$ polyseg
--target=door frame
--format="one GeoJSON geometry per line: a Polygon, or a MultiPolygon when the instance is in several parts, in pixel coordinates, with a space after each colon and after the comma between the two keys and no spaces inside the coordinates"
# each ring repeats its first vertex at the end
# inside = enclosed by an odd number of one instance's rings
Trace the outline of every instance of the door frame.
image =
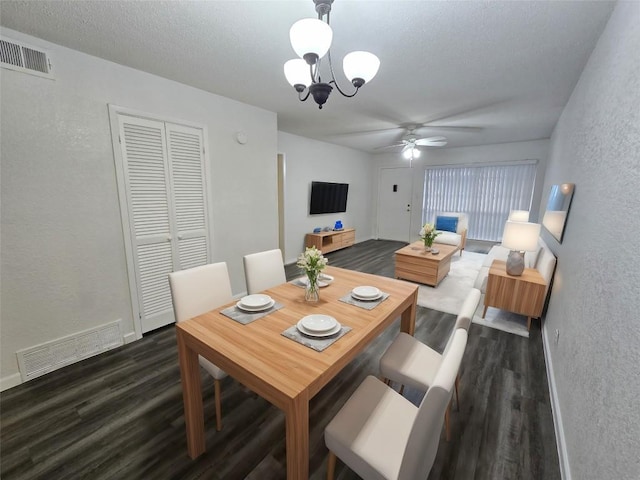
{"type": "Polygon", "coordinates": [[[136,341],[143,337],[140,304],[140,297],[137,286],[134,249],[131,236],[131,220],[129,216],[127,195],[125,189],[119,187],[125,184],[124,162],[119,135],[119,115],[125,115],[160,122],[186,126],[202,130],[203,140],[203,155],[207,213],[209,242],[207,252],[209,259],[213,259],[213,225],[211,185],[211,170],[208,152],[208,134],[206,125],[198,123],[168,117],[107,103],[116,177],[116,184],[121,217],[121,222],[130,297],[131,312],[136,341]]]}

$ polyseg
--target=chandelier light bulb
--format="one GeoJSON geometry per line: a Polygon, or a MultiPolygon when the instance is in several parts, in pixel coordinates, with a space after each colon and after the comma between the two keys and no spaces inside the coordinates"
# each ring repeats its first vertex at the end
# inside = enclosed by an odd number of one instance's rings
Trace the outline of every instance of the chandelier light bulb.
{"type": "Polygon", "coordinates": [[[358,88],[375,77],[380,65],[380,61],[377,56],[369,52],[363,51],[355,51],[346,55],[343,60],[343,69],[346,77],[358,88]],[[356,80],[360,80],[362,82],[357,82],[356,80]],[[355,83],[361,83],[358,85],[355,83]]]}
{"type": "Polygon", "coordinates": [[[312,65],[314,64],[327,53],[331,45],[333,33],[331,27],[320,19],[309,18],[300,20],[293,24],[290,30],[290,39],[293,49],[300,58],[304,58],[306,62],[312,65]]]}
{"type": "Polygon", "coordinates": [[[312,82],[309,66],[303,59],[293,59],[288,61],[284,65],[284,73],[287,80],[294,87],[301,85],[304,87],[308,87],[312,82]]]}

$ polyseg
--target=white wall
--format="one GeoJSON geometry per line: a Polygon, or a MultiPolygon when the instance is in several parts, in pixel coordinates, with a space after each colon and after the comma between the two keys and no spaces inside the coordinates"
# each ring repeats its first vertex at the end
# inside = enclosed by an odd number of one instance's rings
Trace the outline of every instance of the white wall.
{"type": "Polygon", "coordinates": [[[285,218],[286,239],[284,256],[287,263],[292,262],[304,249],[304,236],[316,227],[334,226],[336,220],[341,220],[344,228],[356,228],[356,243],[372,238],[373,226],[372,222],[373,216],[372,204],[375,197],[372,190],[375,165],[370,155],[359,151],[278,131],[278,151],[284,154],[286,163],[285,218]],[[347,211],[344,213],[309,215],[310,186],[312,181],[323,181],[349,184],[347,211]]]}
{"type": "Polygon", "coordinates": [[[551,184],[574,182],[576,187],[562,245],[544,232],[545,240],[558,256],[557,272],[544,325],[545,344],[552,372],[551,385],[555,385],[556,419],[559,405],[568,460],[565,478],[586,479],[639,479],[640,474],[640,258],[638,251],[640,228],[640,45],[640,2],[619,2],[587,64],[553,133],[545,185],[547,193],[551,184]],[[556,328],[560,333],[558,345],[552,341],[556,328]]]}
{"type": "MultiPolygon", "coordinates": [[[[424,149],[420,157],[411,162],[411,166],[413,173],[413,196],[411,218],[411,231],[414,236],[411,240],[417,240],[422,220],[422,209],[424,182],[424,169],[429,166],[453,165],[492,164],[507,162],[511,163],[528,160],[539,160],[530,216],[532,222],[538,220],[538,208],[540,204],[543,192],[544,173],[546,169],[549,145],[549,140],[536,140],[538,141],[519,142],[468,147],[440,148],[424,149]]],[[[376,155],[377,169],[375,178],[376,186],[374,187],[377,192],[380,168],[399,167],[409,167],[409,162],[397,152],[376,155]]],[[[374,227],[377,233],[377,218],[374,227]]],[[[377,217],[377,208],[374,214],[377,217]]]]}
{"type": "Polygon", "coordinates": [[[277,246],[277,121],[276,114],[45,42],[4,28],[5,36],[50,50],[55,67],[56,81],[1,69],[1,253],[1,380],[15,379],[17,371],[15,351],[122,318],[125,335],[134,331],[126,267],[107,104],[112,104],[175,119],[199,123],[208,128],[211,189],[213,261],[228,261],[234,293],[245,291],[241,255],[277,246]],[[237,130],[246,131],[249,143],[240,146],[232,137],[237,130]]]}

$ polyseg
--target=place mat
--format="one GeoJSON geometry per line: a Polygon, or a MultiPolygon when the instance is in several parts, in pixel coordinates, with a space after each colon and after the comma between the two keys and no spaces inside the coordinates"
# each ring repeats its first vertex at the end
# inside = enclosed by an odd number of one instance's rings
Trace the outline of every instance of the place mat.
{"type": "MultiPolygon", "coordinates": [[[[297,278],[289,282],[290,283],[294,285],[299,287],[306,288],[307,284],[302,280],[307,277],[302,276],[301,277],[297,277],[297,278]]],[[[324,287],[318,287],[321,288],[325,288],[330,285],[330,283],[324,287]]]]}
{"type": "Polygon", "coordinates": [[[338,300],[367,310],[371,310],[373,309],[388,298],[390,294],[382,292],[382,296],[380,299],[373,301],[361,301],[356,299],[352,296],[350,291],[348,294],[338,300]]]}
{"type": "Polygon", "coordinates": [[[318,338],[305,335],[298,330],[296,325],[294,325],[280,334],[303,345],[319,352],[323,351],[347,333],[353,328],[343,325],[339,332],[329,337],[318,338]]]}
{"type": "Polygon", "coordinates": [[[306,283],[304,283],[301,279],[305,277],[299,277],[289,282],[290,283],[296,286],[304,288],[306,287],[306,283]]]}
{"type": "Polygon", "coordinates": [[[225,309],[220,312],[227,317],[244,325],[251,323],[284,307],[283,304],[276,302],[270,309],[257,312],[247,312],[240,309],[235,305],[232,306],[225,309]]]}

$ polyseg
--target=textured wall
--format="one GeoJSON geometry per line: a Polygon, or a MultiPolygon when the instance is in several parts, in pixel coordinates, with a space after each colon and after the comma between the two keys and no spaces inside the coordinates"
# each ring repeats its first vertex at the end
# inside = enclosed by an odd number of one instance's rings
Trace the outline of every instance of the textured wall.
{"type": "Polygon", "coordinates": [[[356,242],[372,238],[372,194],[374,165],[369,154],[351,149],[282,132],[278,133],[278,150],[285,155],[286,165],[286,198],[285,213],[286,235],[285,259],[292,262],[304,248],[304,236],[316,227],[333,226],[336,220],[341,220],[345,227],[356,228],[356,242]],[[344,213],[309,215],[310,185],[312,181],[323,181],[349,184],[347,211],[344,213]]]}
{"type": "Polygon", "coordinates": [[[213,261],[228,261],[234,293],[245,291],[242,254],[277,247],[277,121],[275,113],[253,107],[4,29],[3,35],[51,50],[55,69],[55,81],[3,69],[1,73],[2,196],[1,253],[1,378],[17,373],[16,351],[121,318],[125,333],[134,332],[107,105],[109,103],[173,119],[198,123],[207,126],[210,169],[213,261]],[[248,139],[247,145],[239,145],[233,137],[237,130],[246,131],[248,139]]]}
{"type": "Polygon", "coordinates": [[[545,334],[549,344],[572,479],[639,479],[640,475],[640,259],[638,252],[640,220],[640,2],[621,2],[617,6],[565,108],[552,137],[549,165],[545,178],[546,195],[551,184],[574,181],[576,189],[561,246],[547,234],[546,240],[558,256],[558,265],[550,303],[545,322],[545,334]],[[561,331],[558,344],[552,342],[555,329],[561,331]]]}

